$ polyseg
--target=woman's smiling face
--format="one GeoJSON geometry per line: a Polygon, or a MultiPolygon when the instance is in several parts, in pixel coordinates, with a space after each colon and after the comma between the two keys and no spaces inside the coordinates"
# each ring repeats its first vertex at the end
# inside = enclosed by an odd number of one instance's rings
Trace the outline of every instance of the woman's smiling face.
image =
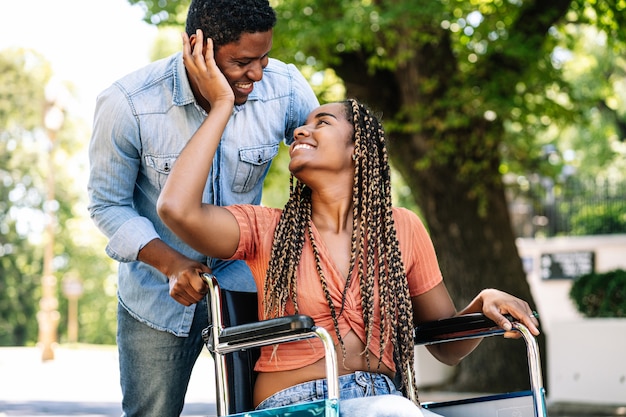
{"type": "Polygon", "coordinates": [[[291,160],[289,166],[290,171],[295,175],[305,168],[312,168],[319,171],[341,171],[347,167],[353,170],[353,162],[352,155],[354,151],[353,135],[354,131],[353,126],[346,116],[346,107],[344,103],[330,103],[321,106],[311,112],[305,124],[294,131],[294,141],[290,148],[290,154],[291,160]]]}

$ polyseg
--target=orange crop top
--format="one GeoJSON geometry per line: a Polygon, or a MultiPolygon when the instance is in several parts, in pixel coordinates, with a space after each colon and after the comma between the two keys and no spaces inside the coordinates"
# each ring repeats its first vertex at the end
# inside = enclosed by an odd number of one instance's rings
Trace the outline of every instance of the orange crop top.
{"type": "MultiPolygon", "coordinates": [[[[263,315],[262,302],[263,288],[272,248],[274,232],[279,220],[282,210],[251,205],[235,205],[226,207],[237,219],[240,229],[240,241],[236,252],[231,259],[244,259],[250,267],[257,286],[259,297],[259,317],[263,315]]],[[[393,208],[393,214],[403,262],[405,267],[411,296],[416,296],[427,292],[443,280],[431,240],[421,220],[412,212],[403,208],[393,208]]],[[[303,251],[297,273],[299,313],[311,316],[317,325],[326,328],[337,342],[333,323],[316,268],[314,256],[310,242],[307,236],[303,247],[303,251]]],[[[272,346],[262,348],[260,357],[255,367],[256,371],[267,372],[297,369],[314,363],[325,356],[321,342],[315,338],[307,340],[282,344],[276,348],[272,346]]],[[[366,341],[359,286],[354,280],[347,294],[343,313],[338,318],[340,334],[344,336],[352,329],[362,341],[366,341]]],[[[320,256],[323,270],[335,308],[340,309],[345,280],[334,266],[324,244],[314,225],[313,234],[320,252],[320,256]]],[[[370,344],[370,350],[375,353],[379,351],[380,323],[380,314],[376,305],[374,330],[370,344]]],[[[393,358],[393,345],[389,342],[383,356],[383,361],[390,369],[395,370],[393,358]]]]}

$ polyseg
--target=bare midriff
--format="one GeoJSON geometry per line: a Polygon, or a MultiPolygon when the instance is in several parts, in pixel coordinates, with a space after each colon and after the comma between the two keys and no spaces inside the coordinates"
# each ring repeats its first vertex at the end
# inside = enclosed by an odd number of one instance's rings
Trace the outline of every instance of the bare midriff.
{"type": "MultiPolygon", "coordinates": [[[[321,359],[313,364],[297,369],[285,371],[259,373],[257,377],[255,385],[253,402],[255,407],[266,398],[284,389],[301,383],[324,378],[326,377],[325,359],[321,359]]],[[[352,373],[356,371],[368,371],[386,374],[388,376],[393,379],[394,372],[382,363],[378,366],[378,359],[370,350],[370,369],[368,369],[366,358],[364,354],[364,345],[354,332],[350,331],[343,339],[346,352],[346,356],[344,361],[341,347],[337,344],[336,348],[338,361],[338,369],[339,375],[343,375],[352,373]]]]}

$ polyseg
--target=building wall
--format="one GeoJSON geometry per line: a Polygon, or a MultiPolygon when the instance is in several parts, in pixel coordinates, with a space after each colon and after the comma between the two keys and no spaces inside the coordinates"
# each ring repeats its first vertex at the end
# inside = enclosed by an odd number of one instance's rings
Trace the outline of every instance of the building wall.
{"type": "Polygon", "coordinates": [[[547,254],[560,255],[570,262],[563,275],[573,272],[577,269],[582,273],[589,254],[593,254],[593,272],[605,272],[619,268],[626,269],[626,235],[599,235],[593,236],[548,238],[544,239],[521,238],[517,240],[519,254],[523,261],[527,273],[527,277],[536,306],[537,310],[540,314],[542,326],[548,333],[555,323],[583,318],[569,297],[569,292],[575,277],[571,276],[549,278],[550,273],[547,269],[547,254]],[[579,258],[577,266],[575,257],[579,258]]]}
{"type": "Polygon", "coordinates": [[[623,358],[626,351],[626,319],[614,318],[583,318],[569,297],[569,291],[577,273],[586,272],[605,272],[619,268],[626,269],[626,235],[602,235],[598,236],[552,238],[546,239],[519,239],[517,243],[520,255],[526,268],[528,281],[541,318],[541,325],[547,339],[547,352],[541,352],[547,359],[548,364],[547,397],[552,402],[610,404],[626,405],[626,362],[623,358]],[[554,260],[561,260],[565,264],[563,268],[551,268],[554,260]],[[560,279],[550,276],[561,275],[560,279]]]}

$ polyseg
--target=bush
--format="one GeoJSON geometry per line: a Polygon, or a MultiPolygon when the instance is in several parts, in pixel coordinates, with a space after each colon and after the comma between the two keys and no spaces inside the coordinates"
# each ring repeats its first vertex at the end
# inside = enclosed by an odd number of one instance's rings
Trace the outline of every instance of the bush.
{"type": "Polygon", "coordinates": [[[591,205],[587,203],[576,213],[572,215],[570,220],[571,224],[570,234],[575,236],[592,235],[621,233],[626,230],[626,208],[622,202],[619,204],[599,204],[591,205]]]}
{"type": "Polygon", "coordinates": [[[618,269],[604,273],[592,273],[581,276],[574,282],[569,293],[570,297],[574,302],[578,310],[587,317],[626,317],[626,271],[621,269],[618,269]]]}

